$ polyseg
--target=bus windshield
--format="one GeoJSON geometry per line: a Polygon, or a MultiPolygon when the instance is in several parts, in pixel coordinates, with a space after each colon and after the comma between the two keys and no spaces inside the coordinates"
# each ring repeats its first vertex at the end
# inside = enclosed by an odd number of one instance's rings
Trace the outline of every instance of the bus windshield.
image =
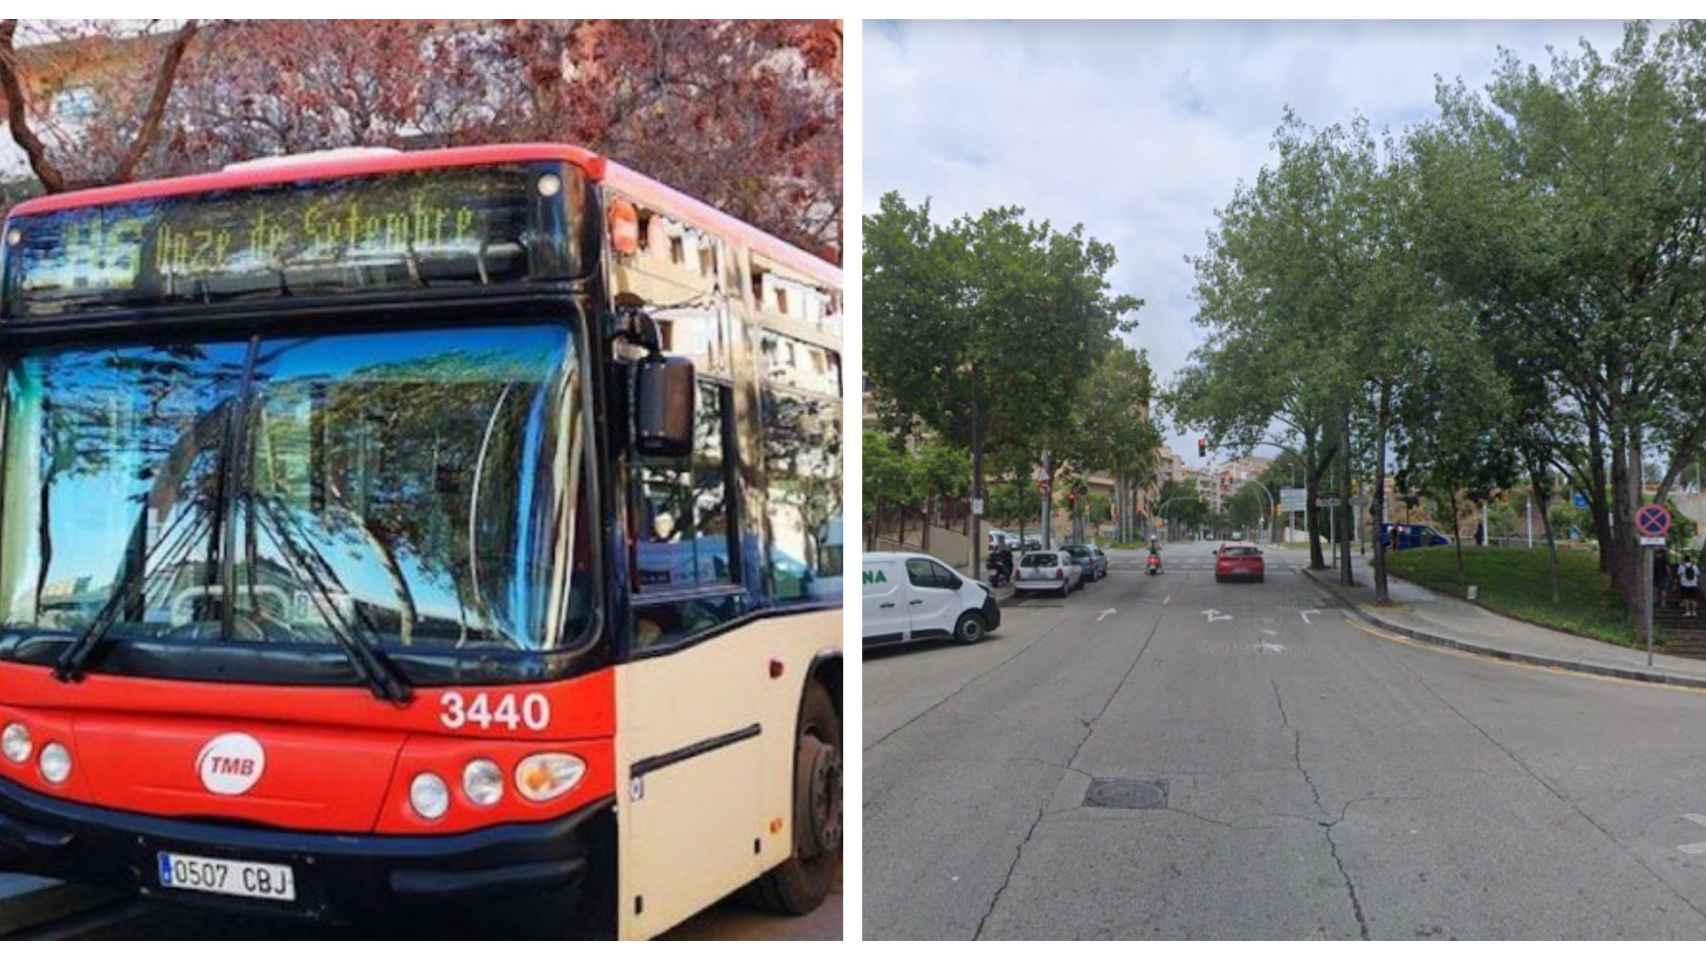
{"type": "Polygon", "coordinates": [[[545,650],[573,642],[590,622],[589,534],[576,519],[585,432],[575,340],[566,326],[537,325],[52,349],[14,356],[7,372],[0,562],[0,613],[6,633],[78,635],[108,610],[111,639],[256,644],[333,644],[338,636],[425,652],[463,648],[545,650]]]}

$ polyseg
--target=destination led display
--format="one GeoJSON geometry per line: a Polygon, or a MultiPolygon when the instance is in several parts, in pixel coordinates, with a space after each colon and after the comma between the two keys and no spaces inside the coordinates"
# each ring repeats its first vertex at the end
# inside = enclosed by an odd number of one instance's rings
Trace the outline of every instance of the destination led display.
{"type": "Polygon", "coordinates": [[[12,218],[7,233],[5,315],[9,318],[42,318],[85,309],[193,302],[215,303],[240,297],[313,295],[376,289],[500,283],[569,269],[564,259],[563,199],[579,195],[579,181],[563,166],[517,165],[416,171],[325,181],[312,181],[133,202],[12,218]],[[556,176],[548,197],[539,189],[542,176],[556,176]]]}

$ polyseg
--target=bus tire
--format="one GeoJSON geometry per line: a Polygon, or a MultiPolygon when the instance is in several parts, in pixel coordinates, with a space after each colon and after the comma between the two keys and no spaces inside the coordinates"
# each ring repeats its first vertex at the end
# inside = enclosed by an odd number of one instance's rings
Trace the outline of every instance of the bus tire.
{"type": "Polygon", "coordinates": [[[981,641],[986,636],[986,626],[982,615],[974,611],[969,611],[962,614],[956,624],[954,632],[954,638],[956,642],[967,645],[975,644],[981,641]]]}
{"type": "Polygon", "coordinates": [[[812,680],[804,691],[796,740],[793,855],[756,880],[750,887],[751,899],[768,911],[797,916],[810,913],[824,902],[838,879],[841,863],[842,780],[841,773],[841,718],[826,688],[812,680]]]}

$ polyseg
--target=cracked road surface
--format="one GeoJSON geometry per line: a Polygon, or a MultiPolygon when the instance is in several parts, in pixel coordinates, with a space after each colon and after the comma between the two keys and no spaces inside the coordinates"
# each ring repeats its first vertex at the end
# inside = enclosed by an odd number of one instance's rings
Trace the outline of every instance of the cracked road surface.
{"type": "Polygon", "coordinates": [[[867,656],[864,668],[864,934],[866,938],[1244,938],[1255,939],[1706,938],[1706,853],[1678,849],[1706,839],[1706,829],[1686,816],[1706,814],[1706,694],[1518,666],[1375,635],[1349,621],[1294,569],[1307,559],[1303,552],[1269,549],[1266,584],[1215,584],[1207,545],[1171,545],[1162,577],[1144,576],[1139,553],[1115,553],[1111,576],[1066,599],[1028,599],[1007,605],[1002,628],[977,647],[930,645],[867,656]],[[1082,805],[1092,777],[1166,781],[1165,809],[1127,810],[1082,805]]]}

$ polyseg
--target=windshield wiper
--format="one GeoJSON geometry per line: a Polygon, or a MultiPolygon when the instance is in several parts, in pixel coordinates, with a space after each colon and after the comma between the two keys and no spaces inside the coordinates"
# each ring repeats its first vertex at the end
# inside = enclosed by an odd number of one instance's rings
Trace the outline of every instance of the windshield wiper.
{"type": "Polygon", "coordinates": [[[346,621],[333,596],[315,568],[313,559],[325,565],[324,557],[312,543],[305,545],[310,554],[305,556],[304,549],[289,533],[286,520],[278,515],[278,505],[252,493],[248,499],[251,510],[264,502],[269,515],[268,533],[298,575],[298,582],[306,581],[313,591],[312,595],[323,621],[358,673],[378,698],[403,705],[413,699],[413,688],[392,663],[370,644],[356,637],[353,625],[346,621]]]}
{"type": "MultiPolygon", "coordinates": [[[[139,593],[146,604],[149,561],[171,540],[172,544],[163,554],[169,559],[197,541],[196,532],[205,518],[205,511],[185,509],[161,534],[152,552],[142,549],[149,507],[146,497],[126,549],[124,565],[106,602],[96,616],[66,650],[62,652],[55,666],[55,677],[63,682],[74,682],[82,678],[86,664],[109,635],[124,606],[139,593]],[[172,542],[172,537],[179,524],[192,515],[197,518],[172,542]]],[[[162,562],[157,569],[170,569],[171,562],[162,562]]]]}

